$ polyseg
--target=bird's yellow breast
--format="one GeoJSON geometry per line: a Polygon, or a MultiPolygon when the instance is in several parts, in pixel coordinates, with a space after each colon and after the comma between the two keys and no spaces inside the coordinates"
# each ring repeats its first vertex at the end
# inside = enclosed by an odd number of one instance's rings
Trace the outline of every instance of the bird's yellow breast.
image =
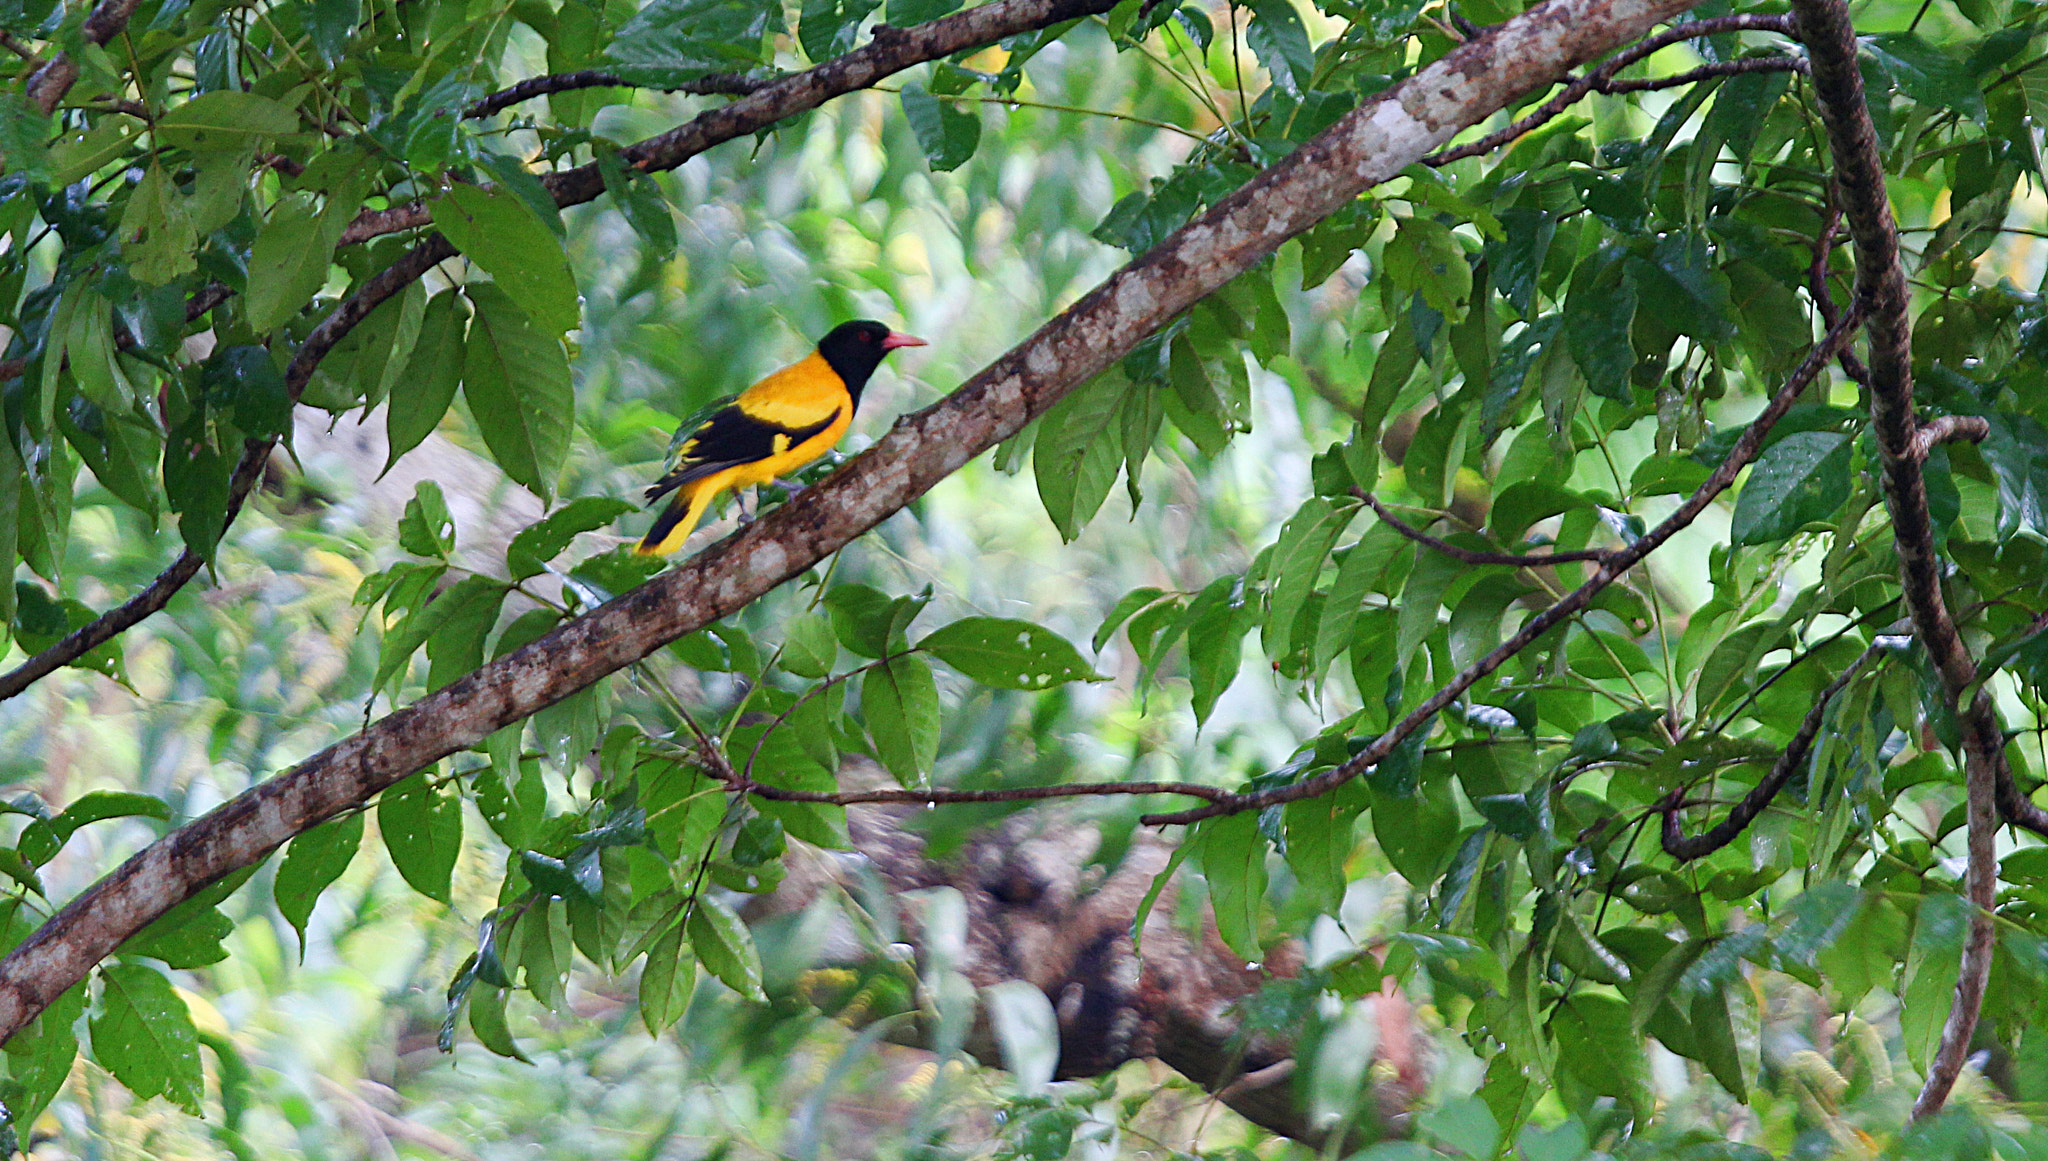
{"type": "Polygon", "coordinates": [[[797,442],[794,435],[777,434],[773,438],[774,453],[761,460],[735,467],[731,487],[758,486],[792,473],[822,456],[838,442],[852,421],[853,401],[840,377],[821,356],[815,353],[764,378],[739,395],[734,404],[747,416],[794,433],[826,423],[825,428],[797,442]]]}

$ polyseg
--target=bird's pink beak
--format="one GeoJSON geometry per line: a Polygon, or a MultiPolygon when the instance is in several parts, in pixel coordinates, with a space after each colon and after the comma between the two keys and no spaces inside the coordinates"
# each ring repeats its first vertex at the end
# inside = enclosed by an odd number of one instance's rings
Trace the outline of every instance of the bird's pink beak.
{"type": "Polygon", "coordinates": [[[929,345],[926,340],[912,335],[892,331],[881,341],[881,346],[884,351],[905,347],[913,347],[929,345]]]}

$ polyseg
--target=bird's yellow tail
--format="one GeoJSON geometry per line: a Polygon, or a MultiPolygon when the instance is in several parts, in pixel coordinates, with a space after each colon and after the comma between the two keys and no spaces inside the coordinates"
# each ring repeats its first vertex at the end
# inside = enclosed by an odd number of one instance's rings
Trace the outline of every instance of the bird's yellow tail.
{"type": "Polygon", "coordinates": [[[653,555],[672,553],[682,546],[699,522],[709,503],[720,489],[718,477],[683,484],[636,548],[638,554],[653,555]]]}

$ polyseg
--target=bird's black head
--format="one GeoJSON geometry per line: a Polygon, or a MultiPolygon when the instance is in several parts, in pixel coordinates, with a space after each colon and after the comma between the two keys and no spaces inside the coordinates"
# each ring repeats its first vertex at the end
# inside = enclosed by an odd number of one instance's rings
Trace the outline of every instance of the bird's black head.
{"type": "Polygon", "coordinates": [[[924,340],[892,330],[884,324],[871,320],[855,320],[838,325],[818,343],[818,352],[842,379],[856,402],[872,373],[889,351],[899,347],[926,345],[924,340]]]}

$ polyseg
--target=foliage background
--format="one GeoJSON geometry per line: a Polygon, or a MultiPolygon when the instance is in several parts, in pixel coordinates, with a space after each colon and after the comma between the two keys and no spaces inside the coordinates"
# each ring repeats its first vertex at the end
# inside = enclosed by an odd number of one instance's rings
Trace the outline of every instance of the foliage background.
{"type": "MultiPolygon", "coordinates": [[[[922,628],[976,615],[1022,618],[1084,643],[1125,593],[1144,585],[1187,596],[1250,568],[1319,490],[1311,457],[1353,434],[1391,330],[1442,313],[1434,359],[1391,400],[1378,489],[1420,522],[1441,511],[1477,524],[1519,473],[1615,501],[1608,526],[1581,511],[1552,535],[1587,543],[1672,506],[1637,481],[1689,477],[1678,453],[1749,415],[1813,334],[1795,254],[1819,221],[1810,116],[1798,102],[1726,114],[1679,91],[1589,100],[1579,119],[1514,151],[1422,175],[1305,256],[1294,246],[1228,300],[1254,322],[1208,362],[1220,417],[1246,428],[1215,450],[1171,423],[1130,490],[1111,487],[1093,520],[1043,491],[1028,459],[979,461],[839,556],[832,581],[933,596],[922,628]],[[1618,332],[1626,363],[1686,327],[1678,390],[1622,381],[1612,401],[1571,394],[1594,442],[1552,467],[1542,391],[1519,394],[1491,451],[1422,419],[1419,408],[1514,366],[1459,350],[1472,332],[1493,356],[1545,317],[1570,316],[1618,292],[1582,282],[1613,239],[1655,265],[1683,229],[1707,230],[1734,259],[1628,271],[1643,307],[1618,332]],[[1560,236],[1534,297],[1468,314],[1468,253],[1503,286],[1518,211],[1556,213],[1560,236]],[[1688,143],[1747,130],[1777,144],[1694,165],[1688,143]],[[1710,347],[1723,394],[1697,409],[1710,347]]],[[[1637,1155],[1667,1155],[1688,1132],[1798,1155],[1980,1156],[1990,1133],[2013,1156],[2044,1149],[2026,1123],[2048,1092],[2048,1050],[2026,1031],[2037,1004],[2034,846],[2015,840],[1988,1077],[1971,1079],[1959,1116],[1893,1145],[1954,977],[1955,776],[1902,660],[1858,691],[1860,715],[1890,714],[1902,752],[1836,756],[1728,857],[1669,881],[1710,908],[1690,932],[1770,933],[1706,980],[1732,1039],[1684,1055],[1568,1016],[1519,1032],[1485,997],[1528,963],[1541,895],[1601,924],[1611,905],[1588,886],[1533,896],[1519,856],[1492,857],[1499,911],[1441,923],[1433,885],[1478,827],[1515,839],[1576,827],[1497,813],[1551,771],[1629,763],[1619,712],[1686,704],[1674,692],[1741,625],[1797,614],[1729,677],[1742,686],[1844,625],[1803,594],[1858,565],[1881,574],[1887,534],[1845,452],[1834,505],[1798,505],[1733,566],[1716,559],[1746,501],[1716,511],[1643,569],[1634,597],[1651,623],[1594,619],[1556,668],[1597,692],[1545,713],[1535,760],[1494,759],[1485,716],[1448,723],[1407,794],[1376,783],[1336,907],[1274,864],[1260,935],[1297,934],[1340,972],[1302,1039],[1304,1099],[1346,1107],[1362,1078],[1333,1064],[1358,1048],[1341,1003],[1364,991],[1340,969],[1357,944],[1413,949],[1404,975],[1442,1052],[1420,1146],[1485,1154],[1485,1125],[1506,1125],[1522,1156],[1568,1158],[1625,1144],[1618,1107],[1661,1114],[1632,1128],[1637,1155]],[[1802,953],[1793,944],[1846,876],[1873,892],[1861,927],[1802,953]],[[1486,1059],[1563,1058],[1553,1092],[1505,1095],[1486,1059]],[[1656,642],[1711,623],[1713,636],[1666,663],[1656,642]],[[1702,607],[1733,591],[1746,613],[1717,623],[1702,607]],[[1399,845],[1407,827],[1443,849],[1399,845]]],[[[509,1027],[532,1065],[500,1059],[463,1035],[450,1059],[434,1049],[446,988],[499,896],[508,850],[468,800],[446,905],[419,897],[381,856],[359,858],[314,910],[304,950],[271,898],[277,860],[229,902],[225,960],[172,972],[206,1047],[202,1119],[130,1097],[98,1063],[82,1063],[35,1127],[39,1155],[405,1154],[860,1155],[921,1147],[931,1084],[963,1096],[946,1149],[1051,1156],[1076,1108],[1121,1127],[1105,1154],[1281,1147],[1150,1067],[1032,1097],[995,1072],[939,1072],[787,1001],[751,1006],[706,975],[664,1037],[639,1026],[632,979],[582,965],[555,1013],[514,1002],[509,1027]]],[[[837,318],[883,316],[934,341],[881,375],[856,428],[865,436],[974,371],[1124,260],[1115,206],[1174,173],[1225,182],[1248,172],[1220,118],[1273,128],[1272,40],[1218,38],[1195,74],[1162,31],[1136,51],[1089,22],[1032,59],[1018,106],[973,100],[979,148],[949,172],[960,121],[920,136],[895,94],[860,94],[657,178],[659,211],[585,207],[563,215],[583,318],[574,339],[575,422],[554,485],[560,497],[630,496],[653,471],[674,418],[792,358],[837,318]]],[[[430,678],[427,662],[376,694],[382,620],[352,600],[362,579],[408,554],[301,438],[312,473],[238,518],[215,563],[220,587],[189,590],[121,643],[120,681],[68,670],[2,709],[7,778],[58,808],[92,789],[140,790],[188,819],[297,760],[430,678]]],[[[1873,3],[1856,7],[1891,134],[1895,203],[1919,258],[1926,389],[1937,402],[2038,418],[2039,189],[2031,6],[1873,3]]],[[[1222,784],[1288,766],[1305,740],[1377,730],[1387,675],[1358,660],[1310,673],[1258,621],[1244,656],[1190,641],[1148,680],[1128,636],[1108,635],[1092,663],[1114,680],[1037,694],[994,692],[943,671],[935,781],[1179,778],[1222,784]]],[[[2025,616],[2040,606],[2039,427],[2014,426],[2018,460],[1956,448],[1951,548],[1975,591],[2025,616]]],[[[27,585],[102,608],[142,585],[176,555],[172,531],[80,472],[61,555],[27,585]]],[[[1356,37],[1329,69],[1352,96],[1448,44],[1444,8],[1303,11],[1312,38],[1356,37]]],[[[38,874],[60,900],[165,826],[119,820],[82,829],[38,874]]],[[[613,142],[642,138],[706,101],[611,91],[603,108],[558,101],[553,116],[613,142]]],[[[1734,733],[1779,746],[1825,679],[1807,669],[1781,684],[1734,733]]],[[[2043,771],[2038,685],[2003,678],[1996,686],[2023,770],[2043,771]]],[[[318,19],[318,4],[228,9],[251,68],[285,68],[264,22],[318,19]]],[[[503,80],[563,65],[522,25],[481,62],[503,80]]],[[[502,458],[465,402],[420,454],[502,458]]],[[[814,601],[798,584],[735,619],[765,646],[814,601]]],[[[1858,395],[1838,376],[1808,419],[1850,448],[1858,395]]],[[[1406,684],[1412,701],[1461,657],[1455,611],[1406,684]]],[[[688,701],[730,711],[742,688],[725,674],[668,671],[688,701]]],[[[17,294],[51,279],[56,255],[16,229],[17,294]]],[[[1669,927],[1682,904],[1637,890],[1628,927],[1669,927]]],[[[1732,43],[1659,55],[1659,75],[1738,52],[1732,43]]],[[[1613,351],[1569,346],[1583,381],[1614,372],[1613,351]]],[[[619,684],[617,712],[660,721],[660,700],[619,684]]],[[[1639,811],[1652,800],[1596,773],[1579,783],[1639,811]]],[[[1090,807],[1109,834],[1135,824],[1135,804],[1090,807]]],[[[936,839],[986,816],[948,809],[928,824],[936,839]]],[[[587,785],[556,783],[556,809],[590,808],[587,785]]],[[[574,726],[542,721],[533,747],[557,751],[574,726]]],[[[1575,986],[1618,948],[1552,974],[1575,986]]],[[[482,279],[455,259],[433,287],[482,279]]],[[[581,539],[572,558],[609,546],[611,529],[581,539]]],[[[1254,12],[1200,8],[1214,29],[1254,12]]],[[[1161,220],[1194,208],[1167,186],[1161,220]]],[[[1994,606],[1985,639],[2015,640],[1994,606]]],[[[757,933],[772,978],[777,935],[757,933]]],[[[1250,156],[1285,148],[1251,131],[1250,156]]],[[[775,63],[801,63],[787,35],[775,63]]]]}

